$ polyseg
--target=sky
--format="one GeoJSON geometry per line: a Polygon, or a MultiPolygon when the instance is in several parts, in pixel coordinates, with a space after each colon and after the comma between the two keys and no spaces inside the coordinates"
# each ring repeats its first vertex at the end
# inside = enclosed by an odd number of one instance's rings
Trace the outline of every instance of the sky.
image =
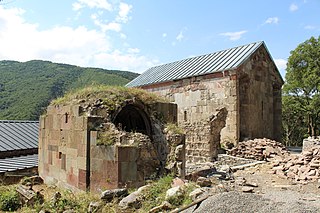
{"type": "Polygon", "coordinates": [[[203,0],[111,0],[60,0],[50,1],[28,0],[1,0],[0,5],[0,60],[13,60],[23,62],[31,60],[44,60],[86,67],[95,67],[109,69],[125,70],[140,73],[153,66],[191,57],[210,53],[263,40],[284,78],[286,63],[291,51],[295,49],[298,45],[313,36],[318,38],[320,34],[320,0],[203,0]]]}

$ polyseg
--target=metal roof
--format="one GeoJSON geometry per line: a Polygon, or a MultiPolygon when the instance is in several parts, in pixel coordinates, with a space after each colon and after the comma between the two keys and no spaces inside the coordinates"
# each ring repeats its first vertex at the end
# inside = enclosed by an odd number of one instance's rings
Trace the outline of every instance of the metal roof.
{"type": "Polygon", "coordinates": [[[197,76],[221,71],[233,69],[237,68],[239,66],[253,53],[262,45],[265,45],[263,41],[245,45],[224,50],[213,53],[190,58],[179,61],[174,62],[153,67],[149,69],[133,80],[126,85],[128,87],[133,87],[146,85],[176,80],[194,76],[197,76]]]}
{"type": "Polygon", "coordinates": [[[39,123],[38,121],[18,121],[4,120],[0,120],[0,152],[5,151],[9,151],[26,149],[30,149],[37,148],[38,146],[39,123]]]}
{"type": "Polygon", "coordinates": [[[10,171],[20,170],[23,169],[32,168],[38,166],[38,154],[32,154],[34,155],[29,155],[16,157],[0,159],[0,173],[10,171]]]}

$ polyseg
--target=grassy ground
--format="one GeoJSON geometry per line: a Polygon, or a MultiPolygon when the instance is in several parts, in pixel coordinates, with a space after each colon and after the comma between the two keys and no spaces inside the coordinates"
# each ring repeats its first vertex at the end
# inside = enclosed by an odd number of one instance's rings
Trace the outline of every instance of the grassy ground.
{"type": "MultiPolygon", "coordinates": [[[[18,194],[15,190],[18,185],[0,186],[0,211],[10,211],[31,213],[43,210],[47,212],[62,212],[66,210],[73,210],[76,212],[87,212],[91,201],[100,201],[99,195],[84,192],[76,194],[72,192],[43,184],[33,186],[34,191],[40,191],[44,198],[44,203],[37,202],[32,206],[21,206],[18,194]],[[61,198],[56,202],[54,202],[53,196],[58,192],[61,194],[61,198]]],[[[150,182],[142,197],[142,204],[140,209],[131,209],[123,210],[119,209],[117,204],[120,200],[115,200],[109,203],[104,203],[101,210],[97,212],[147,212],[154,207],[159,206],[165,199],[166,192],[171,186],[173,178],[172,176],[166,176],[156,181],[150,182]]],[[[187,184],[184,188],[183,196],[178,197],[174,197],[169,200],[173,207],[177,207],[191,203],[191,199],[187,195],[196,187],[195,184],[187,184]]],[[[129,192],[135,191],[137,189],[130,189],[129,192]]]]}

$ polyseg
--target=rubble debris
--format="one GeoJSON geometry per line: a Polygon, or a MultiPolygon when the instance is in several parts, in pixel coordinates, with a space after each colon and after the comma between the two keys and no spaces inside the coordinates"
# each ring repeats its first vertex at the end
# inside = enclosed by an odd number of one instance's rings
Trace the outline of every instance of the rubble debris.
{"type": "Polygon", "coordinates": [[[257,139],[240,142],[237,147],[235,147],[228,151],[227,153],[233,156],[234,156],[262,161],[262,160],[269,161],[273,158],[277,156],[284,156],[289,155],[289,151],[287,151],[284,145],[283,145],[279,142],[269,139],[264,138],[262,139],[257,139]]]}
{"type": "Polygon", "coordinates": [[[128,190],[125,188],[121,189],[119,189],[107,190],[102,192],[101,195],[100,199],[106,201],[106,202],[110,202],[113,198],[123,197],[128,195],[128,190]]]}
{"type": "Polygon", "coordinates": [[[245,186],[243,187],[242,187],[241,191],[247,193],[252,193],[254,189],[253,187],[245,186]]]}
{"type": "Polygon", "coordinates": [[[274,160],[273,165],[273,173],[283,178],[293,179],[298,182],[306,182],[315,181],[319,179],[320,175],[320,147],[315,147],[305,151],[298,155],[288,155],[287,157],[274,160]]]}
{"type": "Polygon", "coordinates": [[[151,211],[150,209],[148,213],[154,213],[166,211],[171,210],[173,207],[169,202],[165,201],[159,206],[157,206],[151,209],[151,211]]]}
{"type": "Polygon", "coordinates": [[[18,193],[21,201],[23,205],[31,206],[35,204],[35,202],[39,202],[41,205],[44,201],[44,196],[38,190],[37,192],[33,190],[30,186],[20,185],[16,188],[16,190],[18,193]]]}
{"type": "Polygon", "coordinates": [[[143,198],[143,192],[151,185],[146,185],[139,188],[135,191],[130,194],[122,199],[119,203],[119,207],[122,209],[126,209],[132,207],[136,209],[139,209],[141,206],[142,205],[141,202],[143,198]]]}
{"type": "Polygon", "coordinates": [[[212,184],[211,180],[208,178],[203,177],[199,177],[196,182],[196,184],[200,186],[201,187],[210,187],[212,184]]]}

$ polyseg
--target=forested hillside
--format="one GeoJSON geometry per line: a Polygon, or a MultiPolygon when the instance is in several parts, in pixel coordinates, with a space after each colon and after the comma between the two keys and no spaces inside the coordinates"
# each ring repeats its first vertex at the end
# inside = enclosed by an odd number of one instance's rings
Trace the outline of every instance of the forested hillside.
{"type": "Polygon", "coordinates": [[[138,76],[138,74],[125,71],[99,69],[97,68],[84,68],[71,65],[54,63],[47,61],[34,60],[34,61],[23,62],[9,61],[0,61],[0,119],[21,120],[37,120],[42,111],[47,107],[51,100],[63,95],[67,91],[84,87],[88,85],[96,84],[115,85],[124,85],[134,78],[138,76]]]}

